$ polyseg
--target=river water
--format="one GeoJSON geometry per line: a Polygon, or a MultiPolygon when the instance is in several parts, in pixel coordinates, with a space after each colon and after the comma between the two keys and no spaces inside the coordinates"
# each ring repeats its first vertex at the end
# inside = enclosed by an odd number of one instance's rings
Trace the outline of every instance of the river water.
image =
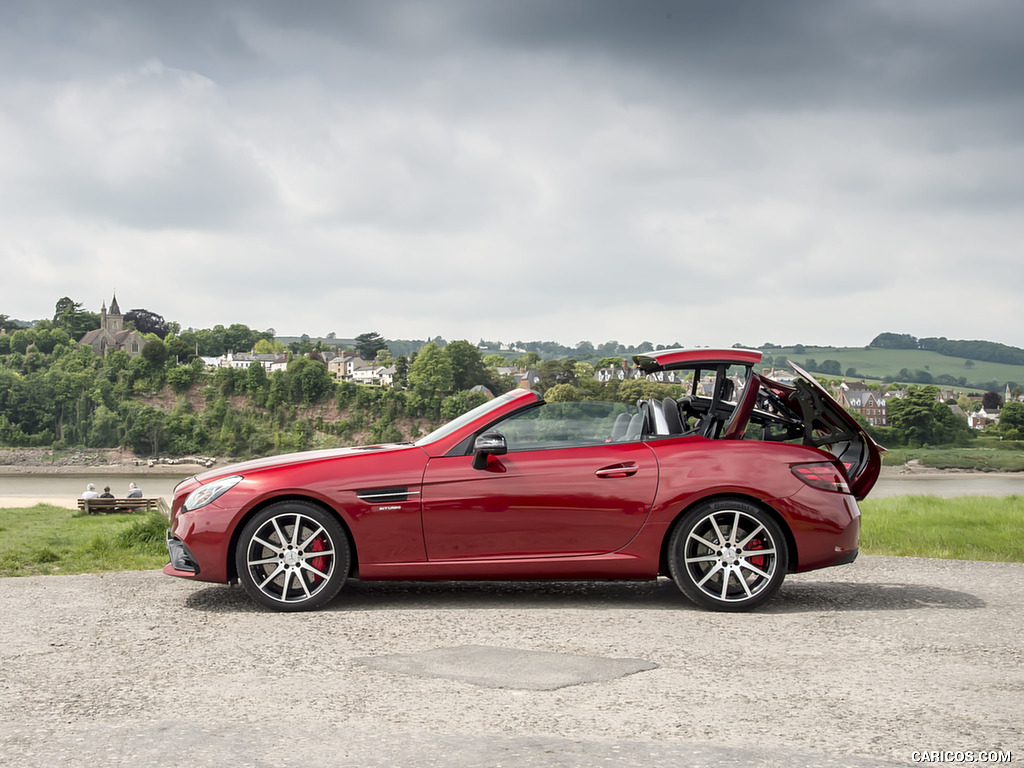
{"type": "Polygon", "coordinates": [[[61,499],[66,499],[73,504],[91,481],[101,493],[105,486],[109,486],[115,497],[121,498],[126,496],[130,482],[135,482],[143,492],[144,497],[162,497],[170,504],[173,490],[177,483],[195,473],[197,468],[192,467],[192,471],[183,470],[181,474],[76,474],[47,474],[43,473],[19,474],[0,474],[0,500],[24,499],[28,501],[45,499],[48,503],[61,499]]]}
{"type": "Polygon", "coordinates": [[[942,497],[973,495],[999,496],[1024,495],[1024,473],[931,473],[896,475],[885,475],[880,478],[871,492],[868,498],[877,498],[904,495],[932,495],[942,497]]]}
{"type": "MultiPolygon", "coordinates": [[[[136,481],[146,497],[162,497],[170,504],[173,489],[177,483],[193,474],[197,468],[193,467],[178,474],[127,473],[123,474],[0,474],[0,506],[9,506],[24,499],[27,505],[40,500],[72,506],[90,481],[101,491],[108,484],[116,497],[123,497],[127,492],[129,482],[136,481]]],[[[903,495],[931,495],[946,497],[969,495],[988,495],[993,496],[1024,495],[1024,473],[924,473],[920,474],[884,474],[870,494],[870,499],[903,495]]]]}

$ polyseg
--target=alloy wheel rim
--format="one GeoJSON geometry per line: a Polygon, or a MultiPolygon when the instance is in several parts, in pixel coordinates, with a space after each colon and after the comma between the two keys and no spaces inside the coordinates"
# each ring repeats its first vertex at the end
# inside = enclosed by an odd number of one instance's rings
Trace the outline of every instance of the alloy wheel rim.
{"type": "Polygon", "coordinates": [[[247,543],[246,566],[253,583],[267,597],[283,603],[300,603],[312,599],[328,584],[338,565],[334,543],[324,526],[311,517],[300,513],[284,513],[270,518],[258,528],[247,543]]]}
{"type": "Polygon", "coordinates": [[[772,534],[762,522],[752,515],[739,510],[720,510],[707,514],[692,527],[684,543],[683,560],[688,577],[701,592],[720,602],[741,602],[754,598],[770,584],[779,566],[777,548],[772,534]]]}

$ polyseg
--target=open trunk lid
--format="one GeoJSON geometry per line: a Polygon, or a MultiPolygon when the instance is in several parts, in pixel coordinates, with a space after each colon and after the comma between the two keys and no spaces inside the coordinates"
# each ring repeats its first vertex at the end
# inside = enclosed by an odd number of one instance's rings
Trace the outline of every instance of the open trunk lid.
{"type": "Polygon", "coordinates": [[[874,486],[879,475],[882,463],[881,457],[886,451],[873,440],[859,423],[806,371],[791,361],[786,361],[800,378],[795,380],[792,387],[773,384],[772,389],[787,401],[792,408],[800,413],[803,424],[803,440],[804,444],[824,449],[833,454],[845,468],[852,492],[859,501],[865,498],[874,486]]]}

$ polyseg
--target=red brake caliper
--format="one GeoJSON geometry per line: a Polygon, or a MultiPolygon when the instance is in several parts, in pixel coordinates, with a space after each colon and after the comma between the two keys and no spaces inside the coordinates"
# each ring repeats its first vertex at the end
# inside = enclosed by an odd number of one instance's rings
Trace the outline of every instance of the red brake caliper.
{"type": "MultiPolygon", "coordinates": [[[[326,556],[314,557],[309,560],[309,565],[317,570],[321,572],[326,572],[328,560],[326,556]]],[[[322,535],[315,539],[310,547],[310,551],[315,552],[325,551],[327,547],[325,539],[322,535]]],[[[314,583],[319,583],[323,577],[314,574],[312,578],[314,583]]]]}
{"type": "MultiPolygon", "coordinates": [[[[763,556],[748,557],[748,562],[756,568],[763,569],[765,565],[766,558],[763,556]]],[[[747,548],[748,551],[764,549],[763,541],[759,539],[753,539],[748,543],[747,548]]]]}

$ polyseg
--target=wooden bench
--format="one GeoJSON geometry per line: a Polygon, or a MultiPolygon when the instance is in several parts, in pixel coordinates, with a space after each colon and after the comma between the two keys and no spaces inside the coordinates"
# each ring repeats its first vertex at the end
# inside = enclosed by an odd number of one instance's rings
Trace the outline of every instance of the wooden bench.
{"type": "Polygon", "coordinates": [[[78,509],[88,514],[107,513],[131,513],[142,510],[160,510],[162,499],[157,497],[154,498],[98,498],[94,499],[88,498],[78,500],[78,509]]]}

